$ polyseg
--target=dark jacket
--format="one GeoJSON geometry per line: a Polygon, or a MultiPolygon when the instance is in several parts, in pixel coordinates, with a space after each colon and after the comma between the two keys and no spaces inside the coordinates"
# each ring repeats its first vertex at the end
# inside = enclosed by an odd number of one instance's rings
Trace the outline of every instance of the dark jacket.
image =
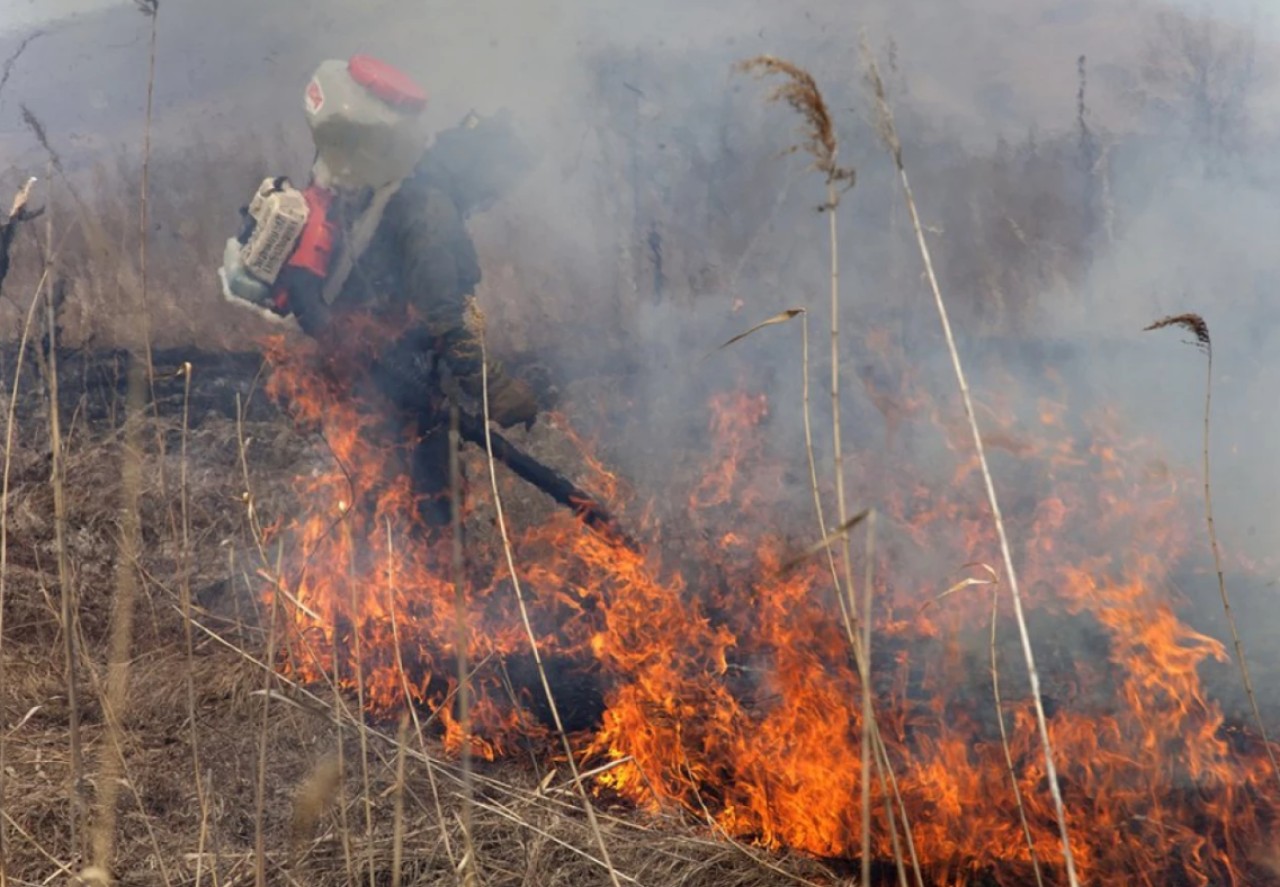
{"type": "MultiPolygon", "coordinates": [[[[354,267],[332,306],[327,306],[313,293],[294,308],[303,329],[316,336],[342,334],[342,318],[351,312],[407,321],[403,334],[384,354],[382,369],[402,388],[404,400],[421,404],[425,388],[437,387],[446,374],[468,395],[477,399],[481,393],[481,350],[478,335],[468,322],[467,304],[482,276],[476,251],[466,225],[467,215],[495,201],[524,169],[528,158],[504,115],[483,119],[470,117],[459,126],[440,134],[414,170],[388,202],[374,236],[354,267]]],[[[491,402],[510,401],[513,382],[492,359],[488,367],[491,402]]],[[[336,213],[341,225],[344,213],[339,206],[336,213]]]]}

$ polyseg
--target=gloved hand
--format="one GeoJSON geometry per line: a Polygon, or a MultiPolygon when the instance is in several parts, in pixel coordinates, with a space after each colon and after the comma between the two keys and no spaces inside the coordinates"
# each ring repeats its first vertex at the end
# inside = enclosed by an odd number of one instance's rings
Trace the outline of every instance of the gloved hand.
{"type": "Polygon", "coordinates": [[[426,411],[438,395],[438,383],[435,377],[432,355],[416,338],[410,335],[398,341],[383,351],[376,360],[373,367],[373,376],[378,388],[397,408],[412,411],[426,411]]]}
{"type": "Polygon", "coordinates": [[[506,429],[518,424],[524,424],[526,429],[531,428],[538,414],[538,403],[533,390],[525,383],[517,378],[507,377],[490,387],[489,396],[489,407],[490,417],[506,429]]]}

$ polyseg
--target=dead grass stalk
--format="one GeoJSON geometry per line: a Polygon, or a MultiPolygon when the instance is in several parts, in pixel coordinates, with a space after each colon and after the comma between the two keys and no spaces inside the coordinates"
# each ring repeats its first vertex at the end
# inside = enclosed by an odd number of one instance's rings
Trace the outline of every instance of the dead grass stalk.
{"type": "Polygon", "coordinates": [[[1014,795],[1020,822],[1029,851],[1037,887],[1044,887],[1043,878],[1021,791],[1018,782],[1012,754],[1008,738],[1001,694],[997,653],[997,624],[999,604],[999,591],[997,586],[992,596],[992,607],[990,641],[990,661],[995,708],[1003,753],[1010,779],[1011,788],[1014,795]]]}
{"type": "Polygon", "coordinates": [[[464,784],[460,817],[464,846],[458,872],[464,886],[471,887],[477,880],[478,866],[473,835],[473,807],[474,803],[473,760],[471,743],[472,717],[471,685],[468,658],[470,635],[467,612],[466,581],[464,571],[461,508],[461,483],[459,457],[460,440],[458,407],[452,404],[450,412],[449,445],[451,571],[454,588],[455,620],[455,655],[457,662],[459,723],[462,740],[460,753],[464,784]]]}
{"type": "MultiPolygon", "coordinates": [[[[71,845],[78,849],[82,860],[87,857],[85,843],[86,811],[79,689],[77,677],[79,632],[77,619],[78,609],[66,544],[67,521],[63,442],[61,433],[56,348],[56,325],[50,282],[45,291],[45,303],[50,347],[46,365],[47,382],[50,399],[48,422],[49,426],[51,458],[50,481],[54,499],[55,546],[61,605],[60,619],[63,637],[64,675],[68,704],[72,816],[69,824],[71,831],[71,845]]],[[[55,271],[56,254],[53,245],[51,212],[46,218],[47,249],[45,275],[46,282],[52,281],[55,271]]]]}
{"type": "MultiPolygon", "coordinates": [[[[811,477],[821,537],[820,546],[826,551],[845,630],[860,674],[869,676],[869,663],[858,626],[857,600],[849,532],[867,512],[849,517],[844,482],[844,458],[840,400],[840,269],[837,212],[842,195],[854,186],[857,172],[851,167],[841,167],[838,161],[839,143],[828,106],[812,74],[793,63],[766,54],[741,62],[736,69],[761,76],[780,75],[784,81],[769,94],[769,101],[785,101],[802,119],[803,142],[787,149],[788,154],[804,150],[812,159],[812,167],[824,176],[827,200],[820,209],[828,214],[830,305],[830,359],[833,450],[838,526],[832,534],[827,533],[813,454],[809,399],[807,314],[802,348],[806,448],[809,456],[811,477]],[[840,580],[830,544],[838,538],[841,544],[844,581],[840,580]]],[[[892,782],[897,796],[897,783],[876,722],[874,709],[869,705],[863,708],[864,719],[869,721],[877,751],[874,760],[882,778],[892,782]]],[[[923,884],[905,807],[900,808],[918,885],[923,884]]],[[[763,326],[790,318],[786,311],[748,331],[744,336],[763,326]]],[[[903,869],[901,856],[897,856],[899,871],[903,869]]],[[[900,853],[895,832],[895,854],[900,853]]]]}
{"type": "Polygon", "coordinates": [[[860,742],[861,760],[861,771],[864,775],[861,781],[861,875],[863,884],[871,884],[871,816],[870,775],[871,769],[870,752],[872,744],[872,703],[870,665],[872,635],[871,628],[871,609],[874,574],[876,513],[872,508],[868,515],[866,525],[866,549],[864,555],[865,576],[863,580],[862,635],[863,653],[859,677],[862,687],[862,706],[863,716],[860,742]]]}
{"type": "MultiPolygon", "coordinates": [[[[17,401],[27,345],[35,315],[48,274],[47,266],[30,301],[22,331],[13,371],[14,375],[6,417],[3,474],[0,484],[0,699],[6,699],[6,682],[5,659],[3,655],[4,623],[8,569],[8,541],[9,493],[15,437],[17,401]]],[[[16,194],[3,227],[0,231],[0,289],[8,268],[8,254],[18,223],[26,218],[25,208],[36,179],[30,178],[16,194]]],[[[0,810],[4,810],[7,785],[6,744],[7,730],[0,730],[0,810]]],[[[8,819],[0,820],[0,887],[6,887],[8,879],[6,832],[8,819]]]]}
{"type": "MultiPolygon", "coordinates": [[[[181,367],[184,385],[181,427],[179,495],[180,501],[181,539],[179,562],[179,589],[186,663],[186,700],[189,725],[189,740],[195,789],[201,816],[201,826],[198,840],[194,886],[200,887],[202,881],[210,808],[210,801],[203,774],[196,700],[195,652],[191,588],[192,560],[189,469],[189,447],[190,407],[193,366],[189,361],[181,367]]],[[[214,884],[219,884],[216,860],[210,873],[214,884]]]]}
{"type": "Polygon", "coordinates": [[[392,887],[401,887],[402,880],[404,835],[405,831],[405,750],[407,746],[407,735],[410,722],[410,717],[406,714],[401,717],[397,734],[396,769],[394,792],[393,842],[392,859],[392,887]]]}
{"type": "Polygon", "coordinates": [[[275,661],[278,625],[280,618],[279,595],[272,594],[268,618],[267,641],[265,659],[268,666],[264,671],[262,701],[262,712],[259,738],[257,768],[255,785],[254,834],[254,877],[256,887],[267,887],[267,866],[265,823],[265,813],[267,782],[267,764],[270,729],[270,707],[275,681],[275,672],[272,666],[275,661]]]}
{"type": "MultiPolygon", "coordinates": [[[[16,411],[26,351],[34,321],[49,275],[47,263],[30,301],[23,326],[13,372],[13,380],[6,417],[5,445],[3,461],[3,477],[0,481],[0,654],[4,645],[4,618],[7,588],[10,497],[10,485],[17,419],[16,411]]],[[[6,232],[12,231],[25,206],[35,179],[30,179],[15,199],[6,223],[6,232]]],[[[4,810],[7,787],[7,730],[0,730],[0,810],[4,810]]],[[[7,815],[0,823],[0,881],[8,882],[8,851],[6,827],[9,822],[7,815]]],[[[5,656],[0,656],[0,699],[7,698],[5,656]]],[[[8,240],[5,245],[7,257],[8,240]]]]}
{"type": "MultiPolygon", "coordinates": [[[[369,885],[375,887],[376,871],[372,854],[374,823],[373,804],[369,763],[369,749],[366,735],[362,732],[359,737],[360,757],[361,795],[365,832],[369,885]]],[[[351,564],[352,572],[348,585],[352,618],[351,638],[353,647],[354,671],[358,711],[364,712],[365,708],[362,638],[362,627],[358,615],[361,611],[359,596],[360,584],[354,574],[354,560],[351,564]]],[[[343,520],[341,525],[347,551],[355,551],[349,521],[343,520]]],[[[284,579],[278,570],[276,575],[284,579]]],[[[335,631],[335,638],[339,636],[335,631]]]]}
{"type": "MultiPolygon", "coordinates": [[[[397,666],[407,707],[423,759],[430,761],[423,727],[411,690],[407,671],[405,667],[399,631],[399,622],[397,614],[395,570],[396,560],[394,543],[390,519],[386,519],[387,538],[388,590],[389,607],[397,666]]],[[[426,769],[435,812],[438,821],[445,822],[445,816],[434,766],[428,765],[426,769]]],[[[457,870],[458,863],[448,830],[442,830],[442,842],[453,871],[457,870]]]]}
{"type": "Polygon", "coordinates": [[[1193,335],[1195,345],[1206,354],[1206,387],[1204,400],[1202,458],[1203,462],[1203,488],[1207,531],[1214,561],[1221,601],[1233,643],[1235,656],[1254,719],[1275,776],[1280,783],[1280,767],[1259,707],[1242,641],[1237,626],[1226,585],[1220,550],[1213,513],[1211,488],[1210,437],[1213,372],[1213,355],[1211,339],[1207,322],[1198,314],[1188,313],[1163,318],[1147,326],[1144,332],[1174,326],[1182,328],[1193,335]]]}
{"type": "Polygon", "coordinates": [[[613,887],[621,887],[620,875],[613,863],[593,805],[588,794],[556,703],[531,623],[515,565],[499,489],[490,430],[490,409],[488,383],[488,359],[485,334],[485,317],[473,301],[471,306],[481,351],[483,416],[484,422],[487,460],[497,519],[507,565],[531,651],[557,732],[562,742],[568,764],[592,833],[600,850],[602,862],[607,870],[613,887]]]}
{"type": "Polygon", "coordinates": [[[1058,822],[1067,877],[1071,887],[1079,886],[1061,790],[1040,687],[1040,681],[1024,613],[1009,541],[976,416],[970,391],[955,341],[946,304],[942,295],[904,162],[902,145],[874,56],[864,44],[864,53],[868,60],[868,77],[875,100],[879,132],[895,164],[930,287],[946,341],[984,481],[988,502],[992,512],[1027,667],[1046,766],[1046,775],[1058,822]]]}
{"type": "Polygon", "coordinates": [[[155,399],[154,378],[147,246],[149,239],[151,148],[156,71],[159,0],[135,0],[138,10],[150,19],[148,70],[144,127],[144,137],[139,208],[139,257],[141,313],[140,321],[145,352],[148,383],[153,403],[155,399]]]}

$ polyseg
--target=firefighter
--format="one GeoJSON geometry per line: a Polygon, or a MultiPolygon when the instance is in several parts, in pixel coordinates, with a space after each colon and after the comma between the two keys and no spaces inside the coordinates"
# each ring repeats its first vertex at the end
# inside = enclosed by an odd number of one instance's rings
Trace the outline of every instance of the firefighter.
{"type": "MultiPolygon", "coordinates": [[[[481,399],[481,348],[469,319],[466,305],[481,277],[476,251],[465,223],[469,215],[499,200],[528,166],[529,158],[506,113],[484,119],[471,113],[461,124],[438,135],[429,149],[422,152],[421,112],[426,103],[425,92],[399,70],[369,56],[355,56],[346,62],[323,62],[306,89],[306,110],[318,151],[309,187],[300,193],[284,179],[267,179],[246,211],[241,236],[229,241],[220,275],[227,298],[277,315],[294,317],[304,333],[337,350],[357,318],[375,318],[399,332],[381,351],[370,375],[417,440],[410,466],[426,524],[441,527],[451,519],[447,404],[481,399]]],[[[533,424],[540,409],[532,388],[491,361],[488,370],[489,416],[504,427],[533,424]]]]}

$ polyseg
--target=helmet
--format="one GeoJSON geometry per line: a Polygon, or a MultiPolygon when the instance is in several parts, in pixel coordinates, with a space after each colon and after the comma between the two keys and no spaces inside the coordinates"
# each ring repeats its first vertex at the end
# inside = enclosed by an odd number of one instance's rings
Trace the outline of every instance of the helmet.
{"type": "Polygon", "coordinates": [[[304,108],[317,150],[315,174],[318,183],[325,187],[339,189],[381,188],[408,176],[426,148],[427,136],[422,113],[428,102],[427,93],[409,75],[387,63],[367,55],[356,54],[346,61],[328,60],[319,64],[304,93],[304,108]]]}

